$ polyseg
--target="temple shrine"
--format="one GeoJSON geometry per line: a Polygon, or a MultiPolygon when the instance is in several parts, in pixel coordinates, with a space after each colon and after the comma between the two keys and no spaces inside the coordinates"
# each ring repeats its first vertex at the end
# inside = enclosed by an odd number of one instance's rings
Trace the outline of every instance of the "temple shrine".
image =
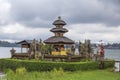
{"type": "Polygon", "coordinates": [[[56,19],[53,23],[54,26],[55,24],[55,28],[52,28],[50,31],[54,33],[54,36],[50,37],[43,42],[46,44],[48,44],[53,46],[54,50],[53,52],[52,50],[52,54],[55,55],[67,55],[65,47],[66,45],[70,45],[73,46],[74,45],[74,41],[64,36],[65,33],[69,31],[67,29],[62,26],[65,26],[66,24],[66,22],[62,20],[60,16],[59,16],[57,21],[56,19]]]}

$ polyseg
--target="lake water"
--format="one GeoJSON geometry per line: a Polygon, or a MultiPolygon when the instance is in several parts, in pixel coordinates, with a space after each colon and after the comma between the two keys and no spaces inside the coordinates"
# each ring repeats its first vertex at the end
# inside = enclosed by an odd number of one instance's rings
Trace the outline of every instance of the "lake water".
{"type": "MultiPolygon", "coordinates": [[[[120,49],[105,49],[105,58],[113,59],[118,60],[120,61],[120,49]]],[[[10,58],[11,56],[10,51],[12,48],[10,47],[0,47],[0,58],[10,58]]],[[[21,50],[19,47],[15,47],[14,50],[15,48],[16,52],[20,52],[21,50]]],[[[23,51],[25,52],[26,50],[25,48],[23,51]]],[[[95,50],[94,52],[96,52],[95,50]]]]}
{"type": "MultiPolygon", "coordinates": [[[[0,47],[0,58],[10,58],[11,56],[10,49],[11,51],[12,47],[0,47]]],[[[15,47],[13,48],[17,51],[15,52],[21,52],[21,48],[17,47],[15,47]]],[[[24,49],[23,51],[25,51],[24,49]]]]}

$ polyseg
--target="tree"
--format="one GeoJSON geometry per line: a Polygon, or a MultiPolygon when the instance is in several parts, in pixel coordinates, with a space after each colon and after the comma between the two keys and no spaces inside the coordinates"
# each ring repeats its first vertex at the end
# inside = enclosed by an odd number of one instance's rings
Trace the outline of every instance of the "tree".
{"type": "Polygon", "coordinates": [[[52,52],[53,48],[53,46],[51,45],[46,44],[42,46],[41,49],[43,54],[50,54],[52,52]]]}

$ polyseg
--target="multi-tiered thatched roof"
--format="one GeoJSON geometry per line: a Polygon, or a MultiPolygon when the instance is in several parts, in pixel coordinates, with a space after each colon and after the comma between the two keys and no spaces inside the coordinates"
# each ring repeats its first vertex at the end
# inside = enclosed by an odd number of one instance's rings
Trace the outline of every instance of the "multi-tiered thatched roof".
{"type": "Polygon", "coordinates": [[[56,19],[53,23],[53,25],[57,26],[56,27],[51,29],[50,31],[56,34],[54,35],[56,36],[53,36],[49,38],[44,41],[46,44],[74,44],[74,41],[62,35],[67,32],[69,31],[65,28],[62,27],[67,24],[66,23],[66,22],[62,20],[61,19],[59,16],[57,21],[56,19]]]}

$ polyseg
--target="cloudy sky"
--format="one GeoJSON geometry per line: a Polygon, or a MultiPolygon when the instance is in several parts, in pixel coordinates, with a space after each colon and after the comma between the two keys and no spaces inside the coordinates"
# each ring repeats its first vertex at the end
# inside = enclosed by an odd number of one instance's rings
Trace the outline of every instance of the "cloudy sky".
{"type": "Polygon", "coordinates": [[[82,41],[85,39],[89,39],[93,41],[91,42],[96,42],[100,40],[102,40],[105,42],[120,42],[120,0],[0,0],[0,40],[17,41],[19,41],[25,39],[31,39],[35,38],[38,39],[42,38],[44,40],[53,35],[49,30],[54,27],[52,24],[54,20],[56,20],[58,16],[61,16],[62,18],[67,24],[65,27],[66,28],[70,31],[64,35],[74,40],[75,41],[81,40],[82,41]]]}

